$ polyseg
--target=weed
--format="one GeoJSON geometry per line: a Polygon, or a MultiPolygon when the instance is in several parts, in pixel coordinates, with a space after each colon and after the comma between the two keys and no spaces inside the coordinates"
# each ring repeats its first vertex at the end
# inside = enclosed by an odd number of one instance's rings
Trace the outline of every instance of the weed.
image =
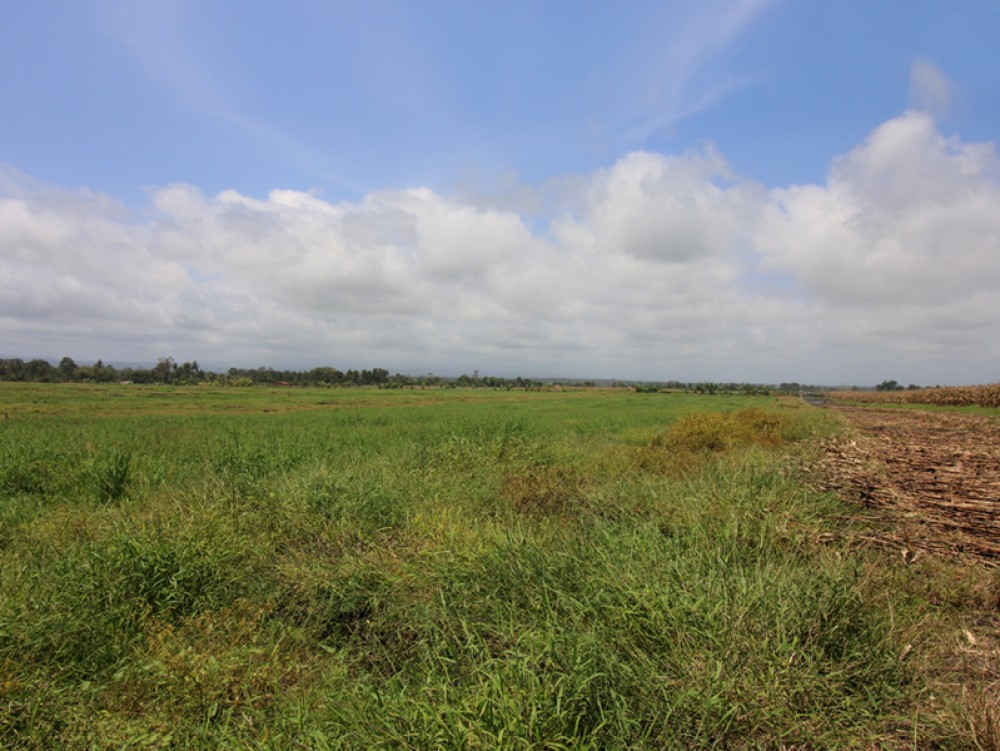
{"type": "Polygon", "coordinates": [[[53,465],[44,459],[25,456],[12,457],[8,455],[4,457],[4,461],[0,473],[0,492],[8,496],[21,495],[41,495],[50,490],[54,484],[56,469],[53,465]]]}
{"type": "Polygon", "coordinates": [[[446,436],[440,446],[438,456],[441,463],[453,469],[472,470],[488,465],[503,465],[540,459],[541,447],[531,439],[529,430],[524,420],[508,419],[501,421],[464,422],[446,436]]]}
{"type": "Polygon", "coordinates": [[[398,526],[408,518],[410,511],[406,498],[398,487],[399,478],[382,471],[377,465],[334,473],[321,470],[307,486],[305,497],[310,509],[328,519],[335,520],[342,525],[356,525],[363,533],[370,534],[378,530],[398,526]]]}
{"type": "Polygon", "coordinates": [[[109,572],[108,591],[109,600],[133,603],[137,612],[146,612],[160,619],[171,620],[199,612],[218,603],[228,596],[224,571],[227,567],[229,551],[224,548],[209,549],[190,540],[185,541],[168,538],[161,532],[136,536],[121,535],[110,544],[108,552],[101,557],[101,563],[109,572]]]}
{"type": "Polygon", "coordinates": [[[126,497],[132,474],[133,461],[132,453],[119,447],[115,447],[103,456],[95,458],[91,468],[91,477],[94,489],[98,500],[106,503],[116,502],[126,497]]]}
{"type": "Polygon", "coordinates": [[[750,408],[726,413],[718,412],[695,414],[682,417],[673,424],[665,435],[654,441],[654,445],[661,445],[677,451],[704,452],[718,452],[738,447],[753,446],[776,447],[793,440],[798,434],[798,422],[795,417],[780,413],[770,412],[757,408],[750,408]]]}

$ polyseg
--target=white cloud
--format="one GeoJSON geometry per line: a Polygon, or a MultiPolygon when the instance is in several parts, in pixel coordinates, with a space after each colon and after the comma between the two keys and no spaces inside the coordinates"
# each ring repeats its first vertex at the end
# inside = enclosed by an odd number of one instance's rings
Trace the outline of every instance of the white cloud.
{"type": "Polygon", "coordinates": [[[724,184],[731,176],[724,160],[711,148],[702,153],[688,153],[674,158],[639,152],[629,154],[611,168],[596,173],[590,182],[586,197],[586,222],[591,231],[591,241],[598,251],[663,262],[687,262],[720,256],[728,250],[740,226],[749,197],[743,186],[724,184]]]}
{"type": "Polygon", "coordinates": [[[948,114],[953,96],[953,87],[950,81],[940,69],[928,60],[919,57],[911,63],[910,78],[910,107],[926,112],[939,117],[944,117],[948,114]]]}
{"type": "Polygon", "coordinates": [[[871,373],[882,361],[886,370],[908,369],[924,380],[940,382],[995,380],[998,362],[989,342],[1000,325],[1000,300],[995,293],[995,280],[1000,278],[1000,164],[993,144],[966,144],[956,137],[946,138],[937,130],[929,114],[911,111],[878,127],[862,145],[835,161],[825,185],[796,186],[772,192],[756,240],[763,268],[783,272],[796,279],[812,300],[808,314],[816,321],[814,335],[829,343],[830,352],[846,352],[871,373]]]}
{"type": "Polygon", "coordinates": [[[835,162],[825,186],[809,185],[774,191],[757,239],[764,267],[791,272],[816,296],[835,305],[857,305],[874,308],[902,304],[920,305],[930,308],[994,288],[994,280],[1000,277],[1000,184],[995,180],[1000,163],[992,145],[962,143],[958,138],[947,139],[938,132],[928,114],[909,112],[878,127],[865,142],[835,162]]]}
{"type": "Polygon", "coordinates": [[[330,203],[307,193],[277,190],[260,200],[230,190],[208,197],[192,186],[170,185],[151,193],[149,211],[136,217],[108,196],[41,185],[11,170],[0,170],[0,317],[13,353],[155,360],[158,355],[228,364],[379,366],[406,370],[667,378],[878,382],[887,377],[924,382],[970,381],[994,379],[1000,353],[990,342],[1000,323],[1000,300],[993,290],[1000,271],[1000,164],[993,146],[944,137],[927,113],[910,111],[880,126],[863,143],[833,162],[826,183],[771,190],[732,174],[723,157],[711,148],[672,156],[635,152],[604,169],[558,185],[551,204],[565,206],[542,223],[530,223],[512,209],[423,189],[372,191],[357,202],[330,203]]]}

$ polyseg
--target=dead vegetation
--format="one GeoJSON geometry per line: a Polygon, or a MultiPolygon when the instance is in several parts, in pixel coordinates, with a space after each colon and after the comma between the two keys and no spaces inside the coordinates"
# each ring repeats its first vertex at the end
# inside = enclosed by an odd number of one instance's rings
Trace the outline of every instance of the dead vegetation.
{"type": "Polygon", "coordinates": [[[823,462],[827,487],[840,491],[844,496],[890,512],[894,522],[893,531],[877,533],[915,556],[919,551],[965,555],[995,566],[1000,565],[1000,421],[994,418],[963,414],[838,406],[835,410],[846,417],[859,431],[853,438],[828,444],[823,462]]]}
{"type": "Polygon", "coordinates": [[[927,614],[927,628],[914,633],[906,650],[927,686],[922,713],[946,726],[962,729],[960,746],[989,751],[1000,750],[1000,419],[966,414],[857,407],[834,407],[855,428],[849,438],[828,443],[820,467],[814,468],[826,487],[867,508],[856,516],[858,542],[899,551],[898,563],[912,574],[900,581],[900,586],[920,589],[936,612],[927,614]]]}
{"type": "Polygon", "coordinates": [[[842,391],[829,393],[828,397],[837,401],[874,404],[920,404],[944,406],[976,406],[990,408],[1000,407],[1000,383],[983,385],[954,387],[943,387],[889,391],[842,391]]]}
{"type": "Polygon", "coordinates": [[[551,466],[537,466],[518,472],[510,472],[504,477],[501,496],[509,505],[519,513],[536,516],[568,515],[582,508],[586,484],[581,476],[570,468],[551,466]]]}

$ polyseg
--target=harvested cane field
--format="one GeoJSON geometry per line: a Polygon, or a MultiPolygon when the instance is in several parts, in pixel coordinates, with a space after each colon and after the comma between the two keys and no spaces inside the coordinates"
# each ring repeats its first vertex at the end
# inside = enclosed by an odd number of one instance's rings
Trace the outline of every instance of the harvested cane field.
{"type": "Polygon", "coordinates": [[[830,398],[838,401],[869,404],[897,404],[930,405],[953,407],[972,406],[987,408],[1000,408],[1000,383],[995,384],[961,387],[944,387],[890,391],[840,391],[829,394],[830,398]]]}
{"type": "Polygon", "coordinates": [[[993,566],[1000,565],[1000,418],[951,413],[848,407],[835,408],[859,431],[853,439],[830,443],[826,460],[834,475],[829,484],[866,505],[885,510],[898,522],[891,538],[902,551],[926,551],[971,556],[993,566]]]}
{"type": "Polygon", "coordinates": [[[948,628],[923,641],[921,674],[927,685],[928,710],[943,696],[959,697],[975,749],[1000,749],[1000,575],[1000,417],[955,412],[840,406],[831,408],[850,426],[846,432],[827,442],[823,457],[812,471],[824,486],[858,505],[854,518],[863,527],[853,532],[855,545],[875,547],[898,555],[904,566],[926,576],[927,633],[940,629],[942,616],[953,611],[952,630],[961,625],[961,636],[943,638],[948,628]],[[969,600],[970,572],[993,572],[971,579],[973,598],[969,600]]]}
{"type": "Polygon", "coordinates": [[[903,528],[893,510],[822,488],[824,447],[845,438],[842,418],[791,399],[586,390],[536,392],[441,389],[417,391],[0,384],[0,749],[988,749],[999,740],[994,639],[1000,582],[976,557],[901,554],[889,537],[903,528]]]}

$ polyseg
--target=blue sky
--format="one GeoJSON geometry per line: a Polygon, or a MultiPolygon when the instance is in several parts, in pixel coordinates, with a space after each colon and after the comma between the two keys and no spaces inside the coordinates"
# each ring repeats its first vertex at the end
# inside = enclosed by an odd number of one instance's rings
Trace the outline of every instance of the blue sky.
{"type": "Polygon", "coordinates": [[[853,383],[884,380],[960,383],[1000,379],[1000,349],[983,339],[1000,324],[1000,306],[985,281],[1000,275],[1000,169],[995,148],[1000,128],[1000,2],[719,1],[654,3],[468,2],[8,2],[0,11],[0,328],[3,353],[148,361],[163,355],[225,365],[385,367],[402,371],[853,383]]]}

